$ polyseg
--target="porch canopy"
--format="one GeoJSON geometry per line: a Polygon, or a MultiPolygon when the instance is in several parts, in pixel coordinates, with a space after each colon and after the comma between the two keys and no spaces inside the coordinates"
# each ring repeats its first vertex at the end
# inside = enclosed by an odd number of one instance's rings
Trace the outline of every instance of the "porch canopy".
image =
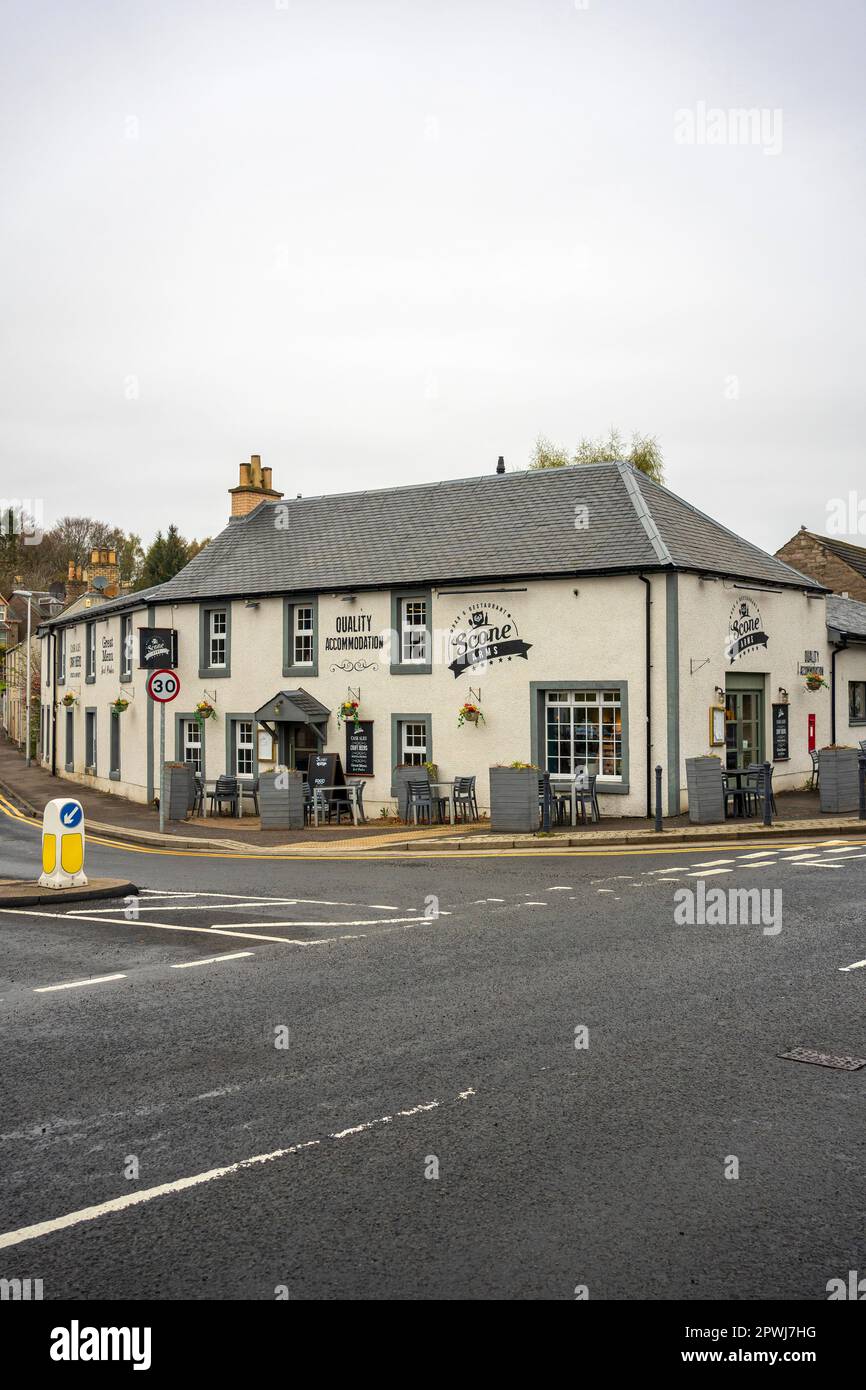
{"type": "Polygon", "coordinates": [[[277,743],[279,763],[292,767],[296,766],[294,750],[316,746],[308,740],[311,733],[320,749],[325,744],[327,724],[330,716],[330,710],[301,688],[279,691],[255,712],[254,719],[271,734],[277,743]]]}

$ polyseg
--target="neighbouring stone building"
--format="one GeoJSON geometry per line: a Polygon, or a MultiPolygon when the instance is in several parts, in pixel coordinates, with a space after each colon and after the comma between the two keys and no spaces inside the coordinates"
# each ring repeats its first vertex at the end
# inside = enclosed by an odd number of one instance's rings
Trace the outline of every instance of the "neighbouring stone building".
{"type": "Polygon", "coordinates": [[[775,553],[777,557],[836,593],[866,603],[866,548],[809,531],[804,527],[775,553]]]}
{"type": "Polygon", "coordinates": [[[395,766],[435,762],[443,778],[475,774],[481,807],[488,805],[488,768],[521,759],[563,774],[584,767],[596,772],[603,816],[649,813],[655,764],[662,765],[665,813],[685,809],[685,758],[714,751],[731,764],[772,759],[777,789],[800,787],[811,770],[809,748],[866,733],[850,687],[866,678],[866,647],[857,641],[861,605],[829,614],[825,585],[743,539],[624,462],[507,473],[329,496],[284,498],[254,455],[231,490],[230,523],[174,579],[156,588],[73,609],[42,625],[42,761],[55,773],[145,802],[159,788],[158,715],[144,688],[151,667],[172,665],[181,682],[181,696],[167,707],[167,757],[190,762],[210,780],[226,770],[247,779],[276,766],[304,767],[313,752],[340,753],[346,772],[365,777],[367,813],[393,804],[395,766]],[[483,722],[458,724],[458,709],[469,699],[481,708],[483,722]],[[339,721],[340,705],[357,699],[360,731],[339,721]],[[206,699],[218,716],[201,724],[195,708],[206,699]],[[828,682],[815,691],[805,687],[809,672],[828,682]]]}

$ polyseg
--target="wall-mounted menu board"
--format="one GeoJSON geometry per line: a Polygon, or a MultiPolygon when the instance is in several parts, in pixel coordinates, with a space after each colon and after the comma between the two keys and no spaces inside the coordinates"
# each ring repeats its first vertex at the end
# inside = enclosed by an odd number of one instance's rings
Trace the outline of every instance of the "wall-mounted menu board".
{"type": "Polygon", "coordinates": [[[789,760],[789,706],[785,704],[772,704],[772,725],[773,761],[789,760]]]}
{"type": "Polygon", "coordinates": [[[346,772],[351,777],[374,776],[373,751],[373,721],[359,721],[357,728],[350,720],[346,726],[346,772]]]}

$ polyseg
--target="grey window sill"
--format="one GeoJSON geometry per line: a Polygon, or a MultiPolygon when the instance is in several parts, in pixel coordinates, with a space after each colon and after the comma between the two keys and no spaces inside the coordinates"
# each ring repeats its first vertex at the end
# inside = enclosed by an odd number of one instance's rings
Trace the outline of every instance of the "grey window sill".
{"type": "Polygon", "coordinates": [[[110,771],[109,775],[109,779],[113,781],[121,781],[121,775],[120,771],[110,771]]]}
{"type": "Polygon", "coordinates": [[[231,672],[229,668],[221,667],[217,668],[199,668],[198,675],[199,679],[217,679],[230,678],[231,672]]]}
{"type": "Polygon", "coordinates": [[[390,671],[391,675],[432,675],[432,664],[426,663],[408,663],[406,664],[391,664],[390,671]]]}

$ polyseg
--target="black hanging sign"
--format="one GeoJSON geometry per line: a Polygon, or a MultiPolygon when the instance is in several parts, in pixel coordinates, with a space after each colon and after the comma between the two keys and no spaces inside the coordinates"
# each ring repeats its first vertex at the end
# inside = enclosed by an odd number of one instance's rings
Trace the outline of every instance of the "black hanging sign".
{"type": "Polygon", "coordinates": [[[351,720],[346,724],[346,771],[350,777],[361,776],[373,777],[373,721],[359,721],[357,728],[351,720]]]}
{"type": "Polygon", "coordinates": [[[176,629],[143,627],[139,629],[139,669],[176,668],[178,658],[177,647],[177,633],[176,629]]]}
{"type": "Polygon", "coordinates": [[[772,704],[772,726],[773,762],[789,760],[789,706],[785,704],[772,704]]]}

